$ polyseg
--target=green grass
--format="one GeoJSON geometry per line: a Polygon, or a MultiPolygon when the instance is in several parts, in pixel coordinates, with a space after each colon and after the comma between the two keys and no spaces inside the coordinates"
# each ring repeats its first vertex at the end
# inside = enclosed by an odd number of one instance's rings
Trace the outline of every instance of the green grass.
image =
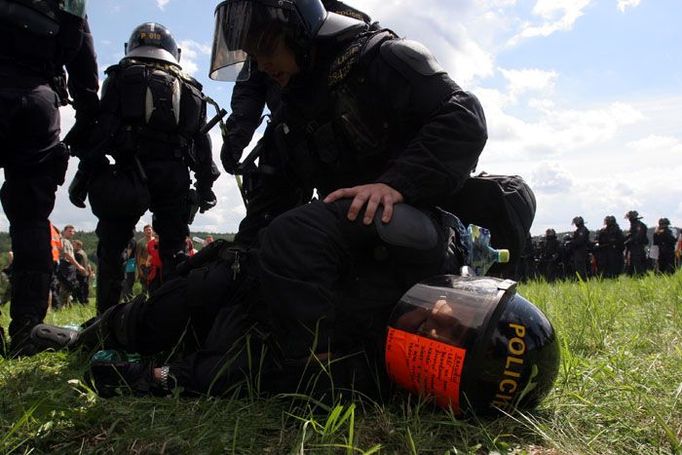
{"type": "MultiPolygon", "coordinates": [[[[535,412],[491,419],[459,420],[416,399],[401,396],[382,406],[367,402],[344,403],[324,412],[313,412],[305,402],[288,398],[253,399],[121,398],[102,400],[81,383],[84,361],[75,354],[45,353],[32,358],[0,362],[0,453],[60,453],[341,454],[565,454],[682,454],[682,271],[673,277],[647,276],[636,280],[623,277],[617,280],[580,283],[531,283],[520,286],[520,292],[544,310],[557,329],[562,342],[562,362],[555,389],[535,412]]],[[[77,307],[48,315],[48,322],[63,324],[83,322],[92,312],[92,308],[77,307]]],[[[8,326],[5,306],[1,324],[8,326]]]]}

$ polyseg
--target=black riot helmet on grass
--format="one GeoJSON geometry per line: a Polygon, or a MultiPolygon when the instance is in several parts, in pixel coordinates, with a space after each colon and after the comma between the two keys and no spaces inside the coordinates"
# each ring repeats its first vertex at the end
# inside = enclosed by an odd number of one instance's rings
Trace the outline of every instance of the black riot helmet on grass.
{"type": "Polygon", "coordinates": [[[227,0],[220,3],[215,10],[215,28],[209,77],[214,80],[229,81],[241,81],[248,80],[251,74],[252,57],[260,53],[272,53],[281,40],[294,52],[298,65],[305,70],[310,64],[310,53],[315,39],[335,36],[347,30],[365,26],[364,22],[349,17],[327,12],[321,0],[227,0]]]}
{"type": "Polygon", "coordinates": [[[429,279],[412,287],[401,299],[391,315],[386,342],[386,367],[390,378],[400,386],[412,392],[433,397],[438,405],[451,409],[457,414],[487,414],[533,408],[545,397],[552,387],[558,371],[560,357],[557,336],[550,322],[540,310],[515,291],[516,282],[488,277],[466,277],[444,275],[429,279]]]}
{"type": "Polygon", "coordinates": [[[140,58],[160,61],[179,66],[181,51],[171,33],[166,27],[160,24],[152,22],[147,22],[136,27],[133,31],[128,41],[125,45],[125,58],[140,58]]]}

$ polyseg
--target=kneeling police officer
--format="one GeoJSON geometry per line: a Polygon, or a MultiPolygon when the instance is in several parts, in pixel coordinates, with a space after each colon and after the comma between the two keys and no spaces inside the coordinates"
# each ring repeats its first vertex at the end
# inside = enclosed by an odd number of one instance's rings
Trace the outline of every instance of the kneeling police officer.
{"type": "Polygon", "coordinates": [[[183,251],[195,205],[203,212],[217,204],[212,186],[219,173],[212,159],[210,138],[205,130],[207,101],[198,82],[182,71],[179,61],[181,52],[168,29],[159,24],[149,22],[136,27],[125,47],[126,54],[120,63],[106,70],[107,78],[103,84],[101,110],[97,125],[89,139],[89,146],[77,152],[81,160],[78,172],[69,189],[71,202],[80,207],[85,207],[84,201],[87,193],[94,214],[99,218],[97,229],[98,239],[97,309],[100,314],[120,301],[122,274],[121,255],[133,234],[134,226],[148,208],[153,214],[153,226],[159,237],[159,247],[162,264],[162,281],[174,276],[175,266],[184,259],[183,251]],[[194,173],[196,191],[190,189],[190,168],[194,173]],[[114,157],[115,165],[109,165],[106,155],[114,157]]]}
{"type": "Polygon", "coordinates": [[[76,112],[76,123],[72,131],[87,130],[98,109],[98,70],[93,43],[85,13],[86,0],[59,1],[55,0],[0,0],[0,154],[0,167],[4,168],[5,180],[0,194],[4,211],[10,223],[10,234],[14,256],[9,334],[11,338],[10,352],[14,355],[31,355],[36,351],[27,338],[31,329],[42,321],[47,311],[49,291],[53,267],[50,241],[51,231],[48,218],[54,208],[56,188],[63,183],[68,161],[68,150],[60,140],[60,107],[69,104],[69,94],[76,112]]]}

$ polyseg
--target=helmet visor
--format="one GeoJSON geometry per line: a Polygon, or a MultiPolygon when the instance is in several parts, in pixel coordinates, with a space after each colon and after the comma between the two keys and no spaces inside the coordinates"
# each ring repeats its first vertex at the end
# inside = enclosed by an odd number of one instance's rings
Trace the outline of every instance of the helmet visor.
{"type": "Polygon", "coordinates": [[[513,288],[515,282],[483,277],[464,278],[450,275],[433,278],[414,286],[403,296],[391,315],[388,331],[385,357],[388,374],[394,382],[411,392],[435,396],[441,406],[459,408],[459,390],[465,358],[469,355],[479,337],[483,335],[489,321],[507,291],[513,288]]]}
{"type": "Polygon", "coordinates": [[[86,14],[87,4],[88,0],[62,0],[60,3],[60,8],[65,12],[81,18],[85,18],[86,14]]]}
{"type": "Polygon", "coordinates": [[[228,0],[218,5],[215,12],[215,21],[214,37],[209,77],[214,80],[229,81],[238,81],[249,80],[251,73],[252,61],[249,57],[272,54],[282,39],[286,30],[301,29],[304,25],[293,3],[285,1],[281,2],[266,0],[253,1],[249,0],[228,0]]]}

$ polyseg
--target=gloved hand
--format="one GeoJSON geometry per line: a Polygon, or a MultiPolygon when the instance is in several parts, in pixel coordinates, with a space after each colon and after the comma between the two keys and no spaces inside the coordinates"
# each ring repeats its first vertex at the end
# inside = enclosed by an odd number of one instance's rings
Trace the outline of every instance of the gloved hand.
{"type": "Polygon", "coordinates": [[[71,155],[81,157],[87,152],[90,141],[90,137],[94,126],[94,120],[90,119],[88,120],[78,119],[66,135],[63,142],[69,147],[71,155]]]}
{"type": "Polygon", "coordinates": [[[224,169],[227,172],[234,175],[238,169],[239,163],[240,157],[241,159],[242,150],[232,145],[228,137],[223,137],[223,144],[221,150],[220,158],[224,169]]]}
{"type": "Polygon", "coordinates": [[[217,205],[217,199],[213,191],[209,188],[197,188],[197,192],[199,208],[200,213],[204,213],[217,205]]]}
{"type": "Polygon", "coordinates": [[[74,206],[81,208],[86,208],[85,201],[88,191],[88,184],[91,177],[79,169],[76,173],[68,188],[69,199],[74,206]]]}

